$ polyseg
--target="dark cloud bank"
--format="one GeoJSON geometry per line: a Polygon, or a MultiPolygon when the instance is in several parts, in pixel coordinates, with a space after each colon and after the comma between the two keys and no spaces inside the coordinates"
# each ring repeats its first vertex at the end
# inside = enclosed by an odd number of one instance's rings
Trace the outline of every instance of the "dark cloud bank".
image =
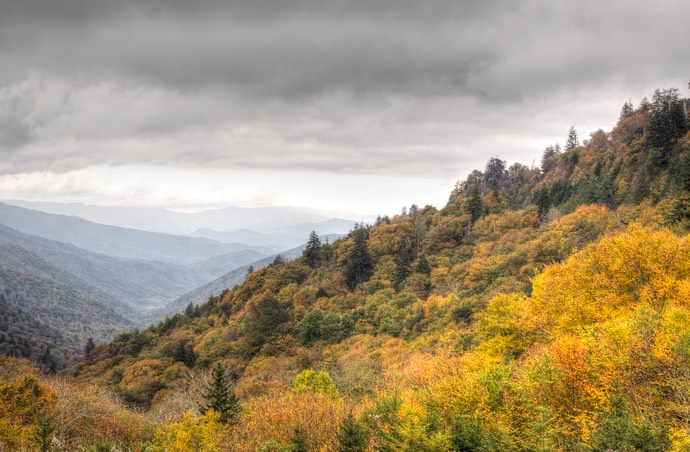
{"type": "Polygon", "coordinates": [[[690,15],[690,3],[685,1],[635,2],[473,1],[345,0],[163,1],[23,0],[0,3],[0,171],[6,174],[47,169],[65,171],[98,164],[138,164],[245,169],[290,169],[448,178],[497,154],[511,160],[524,160],[539,153],[542,140],[565,134],[570,123],[585,129],[616,118],[615,108],[630,96],[648,95],[651,88],[671,83],[684,90],[690,71],[687,19],[690,15]]]}

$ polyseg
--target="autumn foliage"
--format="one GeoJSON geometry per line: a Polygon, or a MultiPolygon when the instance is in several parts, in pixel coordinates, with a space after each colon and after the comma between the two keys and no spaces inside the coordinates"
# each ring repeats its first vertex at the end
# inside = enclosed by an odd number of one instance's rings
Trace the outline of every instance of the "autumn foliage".
{"type": "Polygon", "coordinates": [[[74,365],[69,376],[43,376],[26,361],[4,358],[0,362],[0,442],[7,450],[76,450],[80,447],[119,448],[123,450],[335,451],[608,450],[690,450],[690,235],[690,138],[676,113],[671,133],[650,119],[656,112],[628,107],[612,133],[596,132],[580,146],[575,139],[565,152],[549,147],[540,170],[491,158],[484,172],[475,171],[455,187],[445,208],[411,206],[398,216],[380,217],[374,225],[358,225],[347,238],[324,244],[313,233],[303,256],[289,263],[280,259],[247,275],[245,282],[144,330],[128,332],[90,350],[88,361],[74,365]],[[211,405],[210,393],[222,393],[230,403],[211,405]]]}

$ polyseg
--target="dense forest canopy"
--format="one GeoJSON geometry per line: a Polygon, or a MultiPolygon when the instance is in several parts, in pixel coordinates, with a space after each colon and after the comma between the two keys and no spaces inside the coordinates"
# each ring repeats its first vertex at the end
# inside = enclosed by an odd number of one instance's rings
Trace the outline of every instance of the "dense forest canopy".
{"type": "Polygon", "coordinates": [[[563,142],[545,148],[538,167],[506,163],[498,155],[457,183],[444,208],[409,206],[399,215],[379,218],[374,225],[357,225],[345,239],[325,244],[313,233],[302,256],[290,262],[278,258],[268,267],[249,272],[243,283],[144,330],[121,334],[108,344],[92,345],[67,376],[41,376],[27,361],[7,358],[0,361],[0,441],[10,448],[74,449],[83,446],[144,450],[349,451],[380,450],[688,450],[690,444],[690,139],[687,104],[675,89],[664,89],[635,106],[626,101],[613,131],[598,130],[583,140],[572,127],[563,142]]]}

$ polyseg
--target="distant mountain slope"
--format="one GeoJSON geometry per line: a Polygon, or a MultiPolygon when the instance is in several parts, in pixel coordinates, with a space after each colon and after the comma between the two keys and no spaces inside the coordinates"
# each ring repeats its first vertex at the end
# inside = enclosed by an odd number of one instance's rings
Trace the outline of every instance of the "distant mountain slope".
{"type": "Polygon", "coordinates": [[[61,331],[41,322],[18,307],[11,304],[6,300],[4,294],[0,293],[0,355],[27,358],[46,367],[48,371],[53,365],[55,370],[60,370],[80,352],[84,345],[74,336],[67,336],[61,331]]]}
{"type": "Polygon", "coordinates": [[[82,280],[124,302],[138,312],[143,313],[166,304],[183,294],[237,267],[261,258],[265,255],[251,250],[246,250],[228,253],[187,266],[157,261],[136,260],[113,257],[87,251],[73,245],[54,241],[40,237],[23,234],[0,224],[0,243],[5,242],[18,245],[38,255],[52,264],[76,276],[82,280]]]}
{"type": "Polygon", "coordinates": [[[276,243],[276,238],[271,235],[247,229],[243,229],[231,231],[219,231],[207,228],[202,228],[195,231],[191,234],[194,237],[201,237],[225,243],[250,243],[257,246],[262,246],[273,249],[273,252],[277,252],[277,248],[290,248],[285,243],[276,243]]]}
{"type": "Polygon", "coordinates": [[[231,271],[267,257],[267,253],[262,253],[252,250],[242,250],[208,258],[208,259],[186,266],[190,269],[204,276],[205,281],[216,278],[231,271]]]}
{"type": "Polygon", "coordinates": [[[337,234],[346,234],[355,226],[355,221],[338,218],[334,218],[317,222],[307,222],[286,226],[277,227],[271,224],[261,225],[261,231],[245,229],[230,231],[219,231],[205,228],[194,231],[191,236],[202,237],[222,242],[229,242],[249,243],[273,248],[274,252],[298,246],[303,243],[306,237],[313,231],[320,235],[337,234]]]}
{"type": "Polygon", "coordinates": [[[119,301],[49,263],[34,253],[12,244],[0,244],[0,291],[10,303],[20,308],[40,321],[80,340],[92,337],[102,340],[110,339],[117,333],[133,326],[127,318],[134,318],[131,309],[119,301]]]}
{"type": "Polygon", "coordinates": [[[46,213],[0,203],[0,223],[25,234],[35,235],[57,241],[69,243],[93,252],[112,256],[137,259],[156,260],[181,264],[188,264],[222,254],[252,248],[252,246],[218,242],[203,238],[196,238],[148,232],[94,223],[80,218],[46,213]]]}

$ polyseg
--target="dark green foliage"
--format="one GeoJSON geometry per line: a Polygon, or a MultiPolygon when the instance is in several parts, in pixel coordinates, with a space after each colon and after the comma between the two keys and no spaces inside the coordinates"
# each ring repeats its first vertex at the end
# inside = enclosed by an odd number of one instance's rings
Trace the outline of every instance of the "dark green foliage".
{"type": "Polygon", "coordinates": [[[303,252],[303,256],[309,266],[314,269],[319,267],[320,261],[321,242],[319,237],[314,230],[310,234],[305,250],[303,252]]]}
{"type": "Polygon", "coordinates": [[[388,396],[378,399],[371,417],[374,421],[370,428],[374,433],[376,440],[375,450],[386,452],[392,452],[399,449],[397,446],[403,442],[403,438],[400,431],[403,423],[400,413],[402,402],[399,394],[396,392],[388,396]],[[383,425],[388,427],[384,429],[380,428],[383,425]]]}
{"type": "Polygon", "coordinates": [[[355,320],[351,313],[340,315],[333,312],[328,312],[324,314],[322,310],[315,309],[308,311],[298,326],[298,333],[301,340],[304,345],[309,345],[318,340],[331,343],[339,342],[351,336],[354,330],[355,320]]]}
{"type": "Polygon", "coordinates": [[[471,219],[471,223],[473,224],[483,215],[484,209],[484,205],[479,188],[475,187],[472,192],[468,205],[467,210],[470,215],[471,219]]]}
{"type": "Polygon", "coordinates": [[[621,109],[620,116],[619,114],[619,119],[622,119],[631,116],[634,112],[634,108],[631,100],[629,99],[630,100],[626,101],[621,109]]]}
{"type": "Polygon", "coordinates": [[[84,357],[88,360],[90,356],[95,347],[95,344],[93,338],[88,338],[87,342],[84,348],[84,357]]]}
{"type": "Polygon", "coordinates": [[[338,447],[338,452],[363,452],[366,450],[369,440],[369,433],[366,427],[355,418],[351,411],[343,420],[337,433],[338,447]]]}
{"type": "Polygon", "coordinates": [[[507,174],[506,166],[506,162],[497,157],[491,157],[489,161],[487,162],[484,174],[484,183],[486,188],[495,192],[498,191],[502,181],[506,178],[507,174]]]}
{"type": "Polygon", "coordinates": [[[303,427],[298,425],[294,430],[290,445],[290,452],[309,452],[308,440],[308,436],[307,432],[303,427]]]}
{"type": "Polygon", "coordinates": [[[569,130],[567,139],[564,148],[565,152],[567,152],[571,151],[577,147],[579,146],[579,142],[576,130],[575,129],[573,125],[569,130]]]}
{"type": "Polygon", "coordinates": [[[275,267],[279,267],[285,265],[286,262],[284,257],[280,254],[278,254],[274,259],[271,265],[275,267]]]}
{"type": "Polygon", "coordinates": [[[451,443],[451,450],[455,452],[471,452],[485,450],[494,450],[499,445],[494,443],[488,430],[479,418],[475,416],[460,415],[456,418],[452,424],[451,443]]]}
{"type": "Polygon", "coordinates": [[[663,90],[656,90],[653,99],[653,109],[650,116],[648,133],[649,139],[649,143],[653,146],[668,152],[678,139],[684,135],[687,130],[687,126],[682,102],[679,98],[678,89],[672,88],[663,90]]]}
{"type": "Polygon", "coordinates": [[[280,304],[276,298],[269,294],[265,294],[250,305],[249,310],[245,318],[245,334],[251,346],[259,346],[276,336],[278,327],[289,319],[289,314],[280,304]]]}
{"type": "Polygon", "coordinates": [[[37,447],[37,451],[46,452],[51,450],[51,442],[55,429],[53,424],[53,420],[49,417],[41,415],[33,432],[32,438],[37,447]]]}
{"type": "Polygon", "coordinates": [[[461,322],[470,323],[475,310],[473,308],[470,303],[463,303],[463,304],[452,309],[452,316],[455,321],[459,323],[461,322]]]}
{"type": "Polygon", "coordinates": [[[323,312],[320,310],[310,310],[303,318],[298,327],[300,338],[303,344],[308,345],[321,338],[321,324],[323,320],[323,312]]]}
{"type": "Polygon", "coordinates": [[[399,290],[401,285],[411,272],[411,264],[413,260],[412,250],[409,241],[404,238],[401,238],[398,248],[398,252],[395,260],[396,266],[396,274],[393,283],[396,290],[399,290]]]}
{"type": "Polygon", "coordinates": [[[429,276],[431,273],[431,268],[427,259],[424,255],[421,255],[417,263],[416,270],[415,268],[416,273],[417,273],[429,276]]]}
{"type": "Polygon", "coordinates": [[[670,445],[666,426],[659,425],[646,418],[638,422],[631,417],[630,409],[626,401],[620,397],[613,397],[610,410],[602,415],[598,423],[598,427],[593,433],[590,442],[590,449],[596,451],[606,451],[611,450],[657,452],[668,450],[670,445]]]}
{"type": "MultiPolygon", "coordinates": [[[[187,306],[185,310],[185,315],[191,319],[200,317],[202,314],[201,309],[198,305],[194,305],[191,301],[187,306]]],[[[211,296],[208,300],[205,306],[208,309],[212,309],[217,304],[218,298],[211,296]]]]}
{"type": "Polygon", "coordinates": [[[44,352],[39,359],[37,363],[43,372],[47,374],[55,374],[57,370],[57,364],[55,360],[51,354],[51,350],[50,346],[46,346],[44,352]]]}
{"type": "Polygon", "coordinates": [[[387,215],[382,216],[378,215],[376,220],[375,223],[375,225],[387,224],[391,224],[391,220],[389,216],[387,215]]]}
{"type": "Polygon", "coordinates": [[[157,325],[156,330],[161,334],[165,334],[172,329],[178,325],[178,321],[181,315],[177,314],[171,317],[167,317],[157,325]]]}
{"type": "Polygon", "coordinates": [[[141,351],[145,347],[151,343],[151,337],[144,332],[140,332],[136,331],[121,334],[116,337],[110,345],[110,351],[115,355],[128,355],[134,357],[138,356],[141,351]]]}
{"type": "Polygon", "coordinates": [[[541,189],[536,193],[535,200],[537,207],[540,221],[545,222],[548,218],[548,214],[551,208],[552,203],[550,191],[548,187],[541,187],[541,189]]]}
{"type": "Polygon", "coordinates": [[[354,290],[358,284],[365,282],[370,278],[373,273],[373,264],[367,248],[368,233],[368,229],[361,225],[356,225],[351,233],[354,243],[353,247],[346,259],[346,264],[344,274],[346,282],[350,290],[354,290]]]}
{"type": "Polygon", "coordinates": [[[541,162],[541,167],[540,165],[542,175],[543,175],[551,171],[555,166],[557,157],[561,154],[560,145],[556,144],[557,145],[550,145],[545,148],[542,155],[541,162]]]}
{"type": "Polygon", "coordinates": [[[181,362],[185,364],[188,368],[193,368],[198,358],[197,354],[190,343],[183,341],[177,342],[177,344],[173,352],[173,359],[177,362],[181,362]]]}
{"type": "Polygon", "coordinates": [[[234,422],[240,410],[240,405],[239,400],[230,386],[226,374],[226,369],[218,362],[213,368],[210,382],[205,387],[203,395],[204,402],[199,407],[201,413],[204,414],[212,409],[220,414],[220,421],[227,424],[234,422]]]}

